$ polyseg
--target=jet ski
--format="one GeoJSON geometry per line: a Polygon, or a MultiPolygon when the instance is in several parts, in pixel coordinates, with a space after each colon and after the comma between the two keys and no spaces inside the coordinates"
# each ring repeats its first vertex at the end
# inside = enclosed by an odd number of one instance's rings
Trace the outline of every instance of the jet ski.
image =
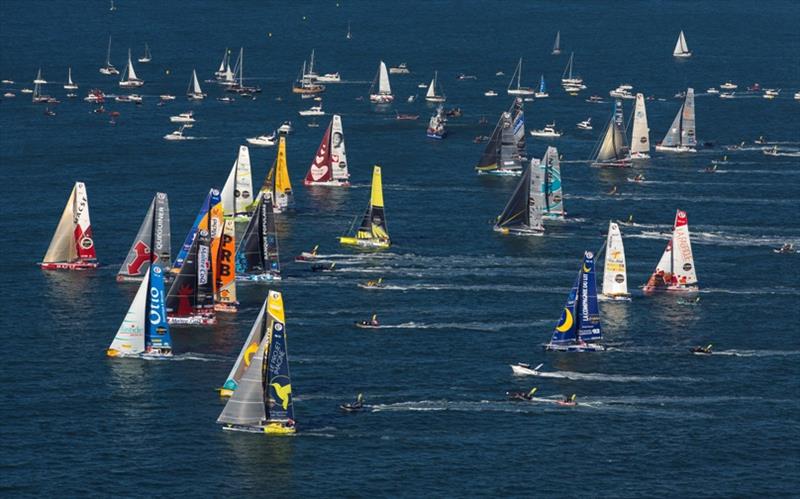
{"type": "Polygon", "coordinates": [[[629,177],[627,178],[628,182],[641,183],[645,181],[645,179],[644,175],[640,174],[639,174],[634,177],[629,177]]]}
{"type": "Polygon", "coordinates": [[[701,346],[695,347],[690,350],[693,354],[698,355],[712,355],[712,344],[708,344],[710,345],[703,347],[701,346]]]}
{"type": "Polygon", "coordinates": [[[704,171],[706,173],[716,173],[717,169],[717,165],[715,164],[705,168],[704,171]]]}

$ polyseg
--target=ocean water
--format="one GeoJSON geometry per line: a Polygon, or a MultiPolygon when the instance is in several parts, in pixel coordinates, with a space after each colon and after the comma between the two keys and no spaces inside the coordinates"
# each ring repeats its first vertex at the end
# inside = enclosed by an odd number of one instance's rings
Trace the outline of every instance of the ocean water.
{"type": "MultiPolygon", "coordinates": [[[[800,148],[800,103],[790,97],[800,86],[800,7],[794,2],[612,2],[305,2],[118,1],[115,13],[104,2],[6,1],[0,2],[0,78],[14,80],[17,97],[0,102],[0,166],[3,180],[2,339],[0,354],[0,490],[6,495],[110,496],[198,495],[341,496],[792,496],[800,487],[798,410],[798,256],[772,253],[782,242],[800,243],[800,160],[764,156],[757,148],[729,153],[721,147],[762,136],[787,148],[800,148]],[[298,209],[279,218],[279,234],[286,280],[274,287],[284,292],[298,434],[290,439],[224,432],[214,423],[224,404],[216,395],[265,296],[267,286],[240,286],[241,311],[211,328],[173,328],[176,357],[169,361],[109,360],[104,354],[136,290],[113,279],[155,191],[166,191],[171,205],[175,252],[209,187],[222,185],[243,138],[270,131],[288,118],[297,126],[288,143],[288,158],[298,209]],[[592,356],[543,353],[585,249],[598,250],[609,220],[635,215],[637,226],[623,227],[631,285],[643,284],[660,257],[676,208],[687,210],[701,289],[699,305],[683,306],[672,296],[645,298],[635,289],[632,303],[601,305],[609,351],[592,356]],[[528,138],[529,155],[540,158],[551,142],[561,152],[567,222],[549,224],[545,238],[506,238],[491,232],[491,220],[501,211],[516,180],[477,177],[472,170],[484,147],[473,142],[510,102],[504,91],[519,56],[525,57],[523,83],[533,87],[544,73],[552,97],[525,105],[529,130],[554,120],[566,135],[554,142],[528,138]],[[743,87],[755,82],[784,90],[778,99],[696,97],[697,134],[716,146],[686,157],[658,154],[628,170],[594,170],[585,163],[612,107],[583,102],[624,82],[660,99],[647,102],[652,143],[661,141],[681,102],[671,96],[692,85],[698,94],[729,79],[743,87]],[[314,47],[320,72],[340,71],[345,83],[328,86],[323,107],[342,116],[354,186],[338,191],[307,189],[301,184],[328,120],[311,129],[296,113],[312,104],[291,94],[291,83],[314,47]],[[90,273],[43,272],[34,264],[42,258],[74,181],[87,184],[97,251],[103,267],[90,273]],[[117,92],[116,79],[99,75],[109,34],[113,35],[112,60],[121,70],[129,46],[136,58],[148,41],[154,62],[138,66],[144,105],[110,104],[120,115],[115,126],[80,99],[67,100],[61,87],[70,65],[82,98],[91,87],[117,92]],[[367,205],[371,165],[382,165],[386,211],[394,246],[378,256],[360,255],[338,247],[335,239],[367,205]],[[256,100],[222,104],[214,84],[202,84],[210,99],[188,104],[182,96],[194,67],[202,80],[210,78],[226,48],[245,47],[245,78],[263,87],[256,100]],[[424,138],[430,106],[405,102],[437,69],[450,106],[464,109],[443,142],[424,138]],[[363,100],[381,59],[392,65],[407,61],[412,75],[391,77],[396,104],[379,113],[363,100]],[[583,406],[567,409],[545,404],[507,402],[504,393],[534,386],[544,398],[576,393],[583,406]],[[340,262],[335,273],[313,274],[291,258],[316,244],[340,262]],[[62,99],[51,118],[21,93],[42,67],[47,92],[62,99]],[[160,137],[174,129],[167,117],[191,109],[198,118],[191,141],[170,144],[160,137]],[[575,50],[575,66],[589,87],[579,98],[565,95],[557,84],[570,52],[575,50]],[[571,373],[571,379],[514,378],[508,365],[520,360],[571,373]],[[368,411],[342,415],[336,407],[359,392],[366,395],[368,411]],[[676,62],[670,53],[681,28],[695,56],[676,62]],[[390,327],[372,332],[351,327],[374,312],[390,327]],[[723,354],[701,359],[688,353],[690,346],[711,343],[723,354]],[[383,276],[389,289],[364,291],[356,283],[383,276]],[[726,153],[729,160],[714,176],[700,171],[726,153]],[[563,55],[549,55],[556,30],[561,30],[563,55]],[[417,122],[396,122],[393,111],[421,114],[417,122]],[[590,116],[597,128],[581,133],[574,125],[590,116]],[[157,108],[159,93],[178,94],[178,100],[157,108]],[[625,181],[641,171],[649,180],[641,185],[625,181]],[[482,96],[491,87],[502,94],[494,99],[482,96]],[[463,71],[478,80],[457,81],[463,71]],[[344,39],[349,19],[354,39],[344,39]],[[616,184],[620,196],[605,195],[616,184]]],[[[276,150],[250,148],[256,184],[271,164],[276,150]]]]}

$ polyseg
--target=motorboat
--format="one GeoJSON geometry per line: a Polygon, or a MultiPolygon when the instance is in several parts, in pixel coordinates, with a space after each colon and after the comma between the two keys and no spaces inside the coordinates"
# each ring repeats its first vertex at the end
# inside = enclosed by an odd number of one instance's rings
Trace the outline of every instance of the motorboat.
{"type": "Polygon", "coordinates": [[[265,134],[250,138],[246,138],[247,143],[254,146],[263,147],[271,147],[276,145],[277,133],[273,132],[270,136],[265,134]]]}
{"type": "Polygon", "coordinates": [[[169,94],[163,94],[159,95],[160,100],[165,101],[171,101],[176,99],[176,96],[169,94]]]}
{"type": "Polygon", "coordinates": [[[392,74],[410,74],[410,70],[407,68],[407,64],[404,62],[397,65],[399,66],[389,68],[389,73],[392,74]]]}
{"type": "Polygon", "coordinates": [[[485,92],[484,91],[484,96],[490,97],[494,97],[498,95],[499,94],[495,91],[493,90],[489,90],[485,92]]]}
{"type": "Polygon", "coordinates": [[[13,98],[17,95],[12,92],[7,92],[3,94],[4,99],[5,98],[13,98]]]}
{"type": "Polygon", "coordinates": [[[797,251],[793,243],[785,243],[779,248],[774,248],[773,251],[778,254],[793,254],[797,253],[797,251]]]}
{"type": "Polygon", "coordinates": [[[735,92],[722,92],[718,95],[722,99],[731,99],[735,98],[735,92]]]}
{"type": "Polygon", "coordinates": [[[738,87],[738,85],[731,82],[732,81],[727,81],[727,82],[720,85],[720,89],[727,90],[736,90],[738,87]]]}
{"type": "Polygon", "coordinates": [[[120,95],[116,96],[114,100],[121,103],[134,103],[139,104],[143,102],[142,96],[137,94],[131,94],[127,95],[120,95]]]}
{"type": "Polygon", "coordinates": [[[170,122],[175,123],[195,123],[196,120],[194,119],[192,110],[187,112],[181,113],[175,116],[170,116],[170,122]]]}
{"type": "Polygon", "coordinates": [[[278,127],[277,131],[279,134],[284,135],[292,134],[294,131],[291,121],[285,121],[278,127]]]}
{"type": "Polygon", "coordinates": [[[462,73],[463,74],[459,74],[457,78],[459,80],[477,80],[477,77],[474,75],[469,75],[462,73]]]}
{"type": "Polygon", "coordinates": [[[322,108],[322,104],[314,106],[306,110],[302,110],[297,113],[301,116],[324,116],[325,112],[322,108]]]}
{"type": "Polygon", "coordinates": [[[605,102],[601,96],[595,95],[593,95],[586,99],[585,100],[586,102],[591,103],[601,103],[605,102]]]}
{"type": "Polygon", "coordinates": [[[418,114],[406,114],[397,112],[396,115],[396,120],[397,120],[405,121],[403,120],[411,121],[416,120],[420,117],[419,116],[418,114]]]}
{"type": "Polygon", "coordinates": [[[341,79],[340,75],[337,71],[336,73],[329,73],[321,75],[316,77],[316,81],[324,83],[340,83],[341,79]]]}
{"type": "Polygon", "coordinates": [[[591,122],[591,118],[587,118],[587,119],[577,124],[577,128],[583,130],[592,130],[593,128],[591,122]]]}
{"type": "Polygon", "coordinates": [[[530,131],[531,136],[538,137],[552,138],[556,138],[561,137],[562,133],[555,129],[555,122],[548,124],[542,129],[536,129],[530,131]]]}
{"type": "Polygon", "coordinates": [[[712,87],[708,89],[707,89],[706,93],[714,95],[715,94],[719,94],[720,92],[717,88],[713,87],[712,87]]]}
{"type": "Polygon", "coordinates": [[[630,92],[630,85],[622,85],[611,91],[608,94],[612,97],[624,99],[635,99],[635,95],[630,92]]]}
{"type": "Polygon", "coordinates": [[[763,98],[768,99],[773,99],[778,96],[780,95],[781,89],[765,89],[764,91],[763,98]]]}
{"type": "Polygon", "coordinates": [[[194,137],[184,136],[183,131],[191,125],[182,125],[179,129],[172,132],[162,137],[166,140],[171,141],[190,140],[194,137]]]}

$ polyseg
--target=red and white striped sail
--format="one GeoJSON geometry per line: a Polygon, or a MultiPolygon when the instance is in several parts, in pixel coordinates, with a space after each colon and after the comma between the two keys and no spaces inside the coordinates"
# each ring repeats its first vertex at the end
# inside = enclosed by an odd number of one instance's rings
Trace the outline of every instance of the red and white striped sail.
{"type": "Polygon", "coordinates": [[[89,213],[88,199],[84,183],[76,182],[62,214],[60,221],[41,265],[42,269],[73,269],[94,268],[98,266],[89,213]]]}

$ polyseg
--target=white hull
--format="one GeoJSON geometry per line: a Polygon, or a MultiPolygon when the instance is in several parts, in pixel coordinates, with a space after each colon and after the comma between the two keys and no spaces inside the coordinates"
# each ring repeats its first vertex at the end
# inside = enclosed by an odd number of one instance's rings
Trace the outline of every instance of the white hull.
{"type": "Polygon", "coordinates": [[[522,169],[510,169],[498,168],[498,169],[487,171],[478,171],[478,175],[484,175],[505,176],[522,176],[522,169]]]}
{"type": "Polygon", "coordinates": [[[641,153],[635,152],[637,153],[631,153],[631,159],[649,159],[650,157],[650,155],[646,153],[641,153]]]}
{"type": "Polygon", "coordinates": [[[426,101],[434,103],[442,103],[446,101],[446,97],[436,96],[432,96],[430,97],[426,96],[425,99],[426,101]]]}
{"type": "Polygon", "coordinates": [[[598,301],[609,302],[631,302],[631,295],[612,295],[598,294],[598,301]]]}
{"type": "Polygon", "coordinates": [[[534,137],[551,138],[557,138],[561,137],[562,134],[557,132],[546,132],[535,130],[531,130],[530,135],[534,137]]]}
{"type": "Polygon", "coordinates": [[[537,92],[533,95],[537,98],[545,98],[549,97],[549,94],[546,92],[537,92]]]}
{"type": "Polygon", "coordinates": [[[123,88],[136,88],[140,87],[144,85],[144,81],[140,80],[125,80],[127,81],[123,81],[119,82],[119,86],[123,88]]]}
{"type": "Polygon", "coordinates": [[[507,94],[510,95],[521,95],[526,96],[535,95],[535,91],[533,89],[527,88],[521,88],[517,89],[507,89],[507,94]]]}
{"type": "Polygon", "coordinates": [[[677,58],[688,58],[692,56],[692,53],[690,52],[687,52],[683,53],[674,53],[673,56],[677,58]]]}
{"type": "Polygon", "coordinates": [[[549,351],[566,352],[594,352],[605,351],[606,349],[603,345],[591,343],[581,345],[579,344],[564,345],[550,344],[545,345],[545,350],[549,351]]]}
{"type": "Polygon", "coordinates": [[[682,146],[670,146],[656,145],[655,148],[656,151],[664,152],[679,153],[697,153],[696,148],[692,147],[682,146]]]}
{"type": "Polygon", "coordinates": [[[254,138],[246,138],[247,143],[254,146],[265,147],[273,147],[276,143],[274,138],[264,137],[258,137],[254,138]]]}
{"type": "Polygon", "coordinates": [[[371,94],[369,98],[371,103],[380,104],[392,103],[394,99],[394,95],[378,94],[371,94]]]}

